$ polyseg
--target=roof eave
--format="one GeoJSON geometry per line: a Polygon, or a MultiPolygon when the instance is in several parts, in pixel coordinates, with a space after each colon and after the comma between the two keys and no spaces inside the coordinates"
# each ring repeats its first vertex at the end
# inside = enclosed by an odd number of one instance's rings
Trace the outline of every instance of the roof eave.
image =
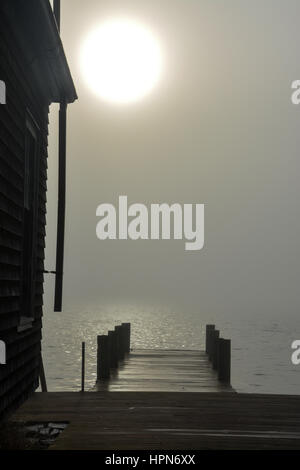
{"type": "Polygon", "coordinates": [[[63,46],[52,9],[48,0],[1,0],[1,13],[5,14],[7,20],[10,24],[20,47],[26,68],[30,70],[34,80],[40,91],[48,102],[60,102],[73,103],[77,98],[77,94],[65,54],[63,46]]]}

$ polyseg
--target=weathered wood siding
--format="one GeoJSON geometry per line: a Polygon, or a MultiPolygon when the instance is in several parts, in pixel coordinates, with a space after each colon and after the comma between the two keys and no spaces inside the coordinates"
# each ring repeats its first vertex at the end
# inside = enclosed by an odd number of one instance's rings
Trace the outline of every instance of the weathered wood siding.
{"type": "Polygon", "coordinates": [[[7,100],[6,105],[0,105],[0,338],[7,344],[7,365],[0,365],[0,418],[20,405],[38,387],[41,343],[41,323],[43,299],[43,280],[46,210],[47,151],[48,115],[49,103],[39,94],[30,74],[30,69],[23,64],[22,57],[14,37],[14,33],[0,16],[0,79],[6,82],[7,100]],[[26,117],[27,109],[32,114],[40,130],[39,137],[40,148],[39,154],[38,203],[38,220],[36,244],[36,274],[34,300],[34,321],[31,328],[23,332],[17,331],[21,313],[22,259],[23,235],[24,187],[24,172],[26,117]]]}

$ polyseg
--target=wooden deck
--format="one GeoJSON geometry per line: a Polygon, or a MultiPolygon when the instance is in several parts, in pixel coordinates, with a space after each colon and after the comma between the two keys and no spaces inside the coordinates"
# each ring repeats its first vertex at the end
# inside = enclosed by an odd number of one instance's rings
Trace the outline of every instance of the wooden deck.
{"type": "Polygon", "coordinates": [[[240,449],[300,449],[300,397],[286,396],[228,393],[234,391],[231,387],[220,383],[205,353],[197,351],[143,350],[133,350],[114,373],[110,381],[100,380],[91,392],[37,393],[16,413],[12,420],[26,423],[69,422],[68,426],[50,448],[56,450],[159,450],[240,449]]]}
{"type": "Polygon", "coordinates": [[[286,396],[228,393],[146,392],[115,392],[83,393],[67,392],[65,393],[37,393],[13,416],[13,421],[32,422],[68,422],[69,426],[65,430],[50,448],[54,450],[128,450],[150,449],[163,450],[181,449],[190,450],[215,449],[300,449],[300,396],[286,396]]]}
{"type": "Polygon", "coordinates": [[[92,391],[108,391],[112,392],[121,391],[174,392],[232,392],[233,390],[230,385],[220,383],[217,377],[217,373],[213,370],[205,352],[199,351],[175,350],[132,350],[122,363],[120,363],[119,368],[111,372],[111,379],[98,381],[92,391]]]}

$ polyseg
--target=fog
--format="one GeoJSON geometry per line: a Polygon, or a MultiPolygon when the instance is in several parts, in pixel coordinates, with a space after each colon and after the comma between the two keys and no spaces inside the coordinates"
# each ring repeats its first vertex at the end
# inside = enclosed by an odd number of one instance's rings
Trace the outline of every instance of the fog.
{"type": "MultiPolygon", "coordinates": [[[[166,307],[177,311],[234,318],[240,317],[296,319],[299,309],[299,285],[300,271],[299,254],[300,226],[299,210],[300,138],[300,108],[291,104],[291,82],[300,78],[298,57],[300,5],[298,1],[258,0],[245,1],[241,0],[130,0],[63,0],[62,5],[61,32],[66,53],[80,100],[68,107],[67,191],[64,287],[63,308],[97,308],[98,303],[136,303],[166,307]],[[106,18],[124,15],[145,24],[160,41],[166,61],[161,81],[148,96],[134,104],[118,105],[101,101],[85,84],[79,61],[80,47],[87,34],[106,18]],[[181,240],[99,240],[96,236],[96,207],[103,203],[117,204],[120,195],[128,195],[128,203],[141,203],[149,206],[156,203],[205,204],[205,241],[201,251],[185,251],[181,240]]],[[[57,190],[57,105],[52,105],[50,118],[46,270],[55,268],[57,190]]],[[[45,297],[47,313],[53,310],[53,279],[47,275],[45,297]]]]}

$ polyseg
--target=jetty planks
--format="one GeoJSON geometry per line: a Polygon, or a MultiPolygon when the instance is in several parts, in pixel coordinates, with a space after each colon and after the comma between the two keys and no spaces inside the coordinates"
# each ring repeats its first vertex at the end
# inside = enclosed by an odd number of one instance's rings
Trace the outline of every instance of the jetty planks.
{"type": "Polygon", "coordinates": [[[157,391],[172,392],[233,392],[232,387],[228,384],[223,384],[218,381],[217,373],[213,370],[211,365],[205,352],[201,351],[179,350],[157,350],[135,349],[119,364],[119,368],[111,372],[110,380],[102,380],[98,381],[92,391],[144,391],[153,392],[157,391]]]}

